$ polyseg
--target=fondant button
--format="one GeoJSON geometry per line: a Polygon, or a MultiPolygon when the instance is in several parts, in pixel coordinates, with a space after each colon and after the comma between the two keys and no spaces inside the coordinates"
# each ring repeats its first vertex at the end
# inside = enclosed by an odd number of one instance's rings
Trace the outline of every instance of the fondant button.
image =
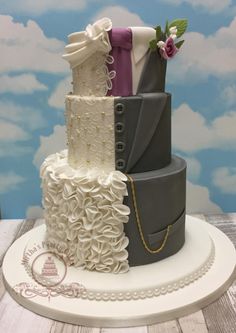
{"type": "Polygon", "coordinates": [[[123,152],[125,148],[125,143],[123,142],[117,142],[116,145],[116,151],[119,152],[123,152]]]}
{"type": "Polygon", "coordinates": [[[124,110],[124,104],[120,103],[117,103],[115,107],[115,109],[117,114],[123,114],[124,110]]]}
{"type": "Polygon", "coordinates": [[[116,166],[118,170],[119,170],[123,169],[125,165],[125,161],[122,159],[118,159],[116,162],[116,166]]]}
{"type": "Polygon", "coordinates": [[[115,126],[116,132],[120,133],[124,131],[124,124],[120,122],[116,123],[115,126]]]}

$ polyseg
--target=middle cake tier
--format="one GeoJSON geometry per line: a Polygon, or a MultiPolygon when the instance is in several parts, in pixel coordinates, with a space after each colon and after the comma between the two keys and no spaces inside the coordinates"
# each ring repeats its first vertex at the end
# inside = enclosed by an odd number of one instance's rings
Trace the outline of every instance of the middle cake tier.
{"type": "Polygon", "coordinates": [[[163,92],[157,93],[146,93],[133,96],[123,97],[84,97],[73,95],[66,96],[66,117],[68,148],[68,164],[75,169],[83,166],[88,167],[98,167],[106,171],[119,170],[126,173],[136,173],[157,170],[167,166],[171,161],[171,95],[163,92]]]}

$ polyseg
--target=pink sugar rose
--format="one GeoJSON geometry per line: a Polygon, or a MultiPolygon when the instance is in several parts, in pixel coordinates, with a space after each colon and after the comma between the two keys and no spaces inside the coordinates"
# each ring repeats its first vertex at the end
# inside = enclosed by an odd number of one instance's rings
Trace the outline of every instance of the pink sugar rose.
{"type": "Polygon", "coordinates": [[[167,60],[174,57],[174,55],[178,52],[178,48],[175,46],[174,41],[172,37],[168,37],[168,38],[164,44],[160,47],[160,53],[163,58],[167,60]]]}

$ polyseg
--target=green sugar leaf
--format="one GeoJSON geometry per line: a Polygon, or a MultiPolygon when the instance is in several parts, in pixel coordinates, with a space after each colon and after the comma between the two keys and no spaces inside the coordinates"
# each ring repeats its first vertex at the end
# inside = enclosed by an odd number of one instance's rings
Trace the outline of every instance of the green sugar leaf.
{"type": "Polygon", "coordinates": [[[151,50],[156,50],[157,46],[157,41],[154,39],[149,42],[149,46],[151,50]]]}
{"type": "Polygon", "coordinates": [[[186,19],[177,19],[173,21],[169,24],[169,30],[172,27],[176,26],[177,30],[177,37],[181,37],[183,35],[187,28],[188,24],[188,20],[186,19]]]}
{"type": "Polygon", "coordinates": [[[167,19],[165,27],[165,35],[169,35],[169,24],[167,19]]]}
{"type": "Polygon", "coordinates": [[[179,42],[175,43],[175,45],[179,50],[182,45],[183,45],[184,41],[185,40],[180,40],[182,41],[177,41],[179,42]]]}
{"type": "Polygon", "coordinates": [[[160,24],[159,26],[158,26],[155,28],[156,32],[156,42],[158,42],[161,38],[162,32],[160,24]]]}

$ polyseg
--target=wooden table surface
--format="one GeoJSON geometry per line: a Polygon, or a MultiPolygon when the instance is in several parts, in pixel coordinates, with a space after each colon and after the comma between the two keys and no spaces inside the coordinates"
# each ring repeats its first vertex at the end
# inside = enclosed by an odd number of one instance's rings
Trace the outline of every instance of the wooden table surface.
{"type": "MultiPolygon", "coordinates": [[[[0,332],[3,333],[42,333],[80,333],[96,333],[100,332],[107,333],[180,333],[236,333],[236,281],[222,297],[202,310],[194,313],[190,315],[166,322],[148,326],[129,328],[91,328],[63,323],[42,317],[24,308],[13,300],[6,291],[3,282],[2,275],[2,271],[0,268],[0,332]]],[[[43,223],[43,220],[0,220],[0,263],[2,266],[2,261],[5,253],[9,247],[16,239],[29,230],[43,223]]],[[[236,213],[231,214],[211,215],[193,215],[216,226],[228,236],[236,246],[236,213]]]]}

